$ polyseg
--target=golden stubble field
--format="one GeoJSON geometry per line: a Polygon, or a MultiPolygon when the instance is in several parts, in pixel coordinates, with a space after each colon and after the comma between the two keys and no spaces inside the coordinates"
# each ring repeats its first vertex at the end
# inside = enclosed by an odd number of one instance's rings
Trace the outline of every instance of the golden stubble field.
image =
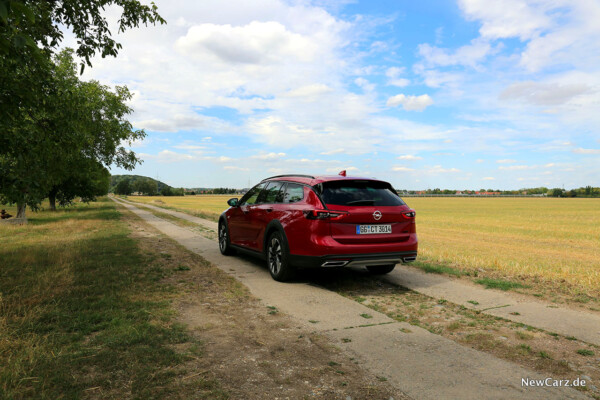
{"type": "MultiPolygon", "coordinates": [[[[419,257],[423,261],[443,264],[466,271],[497,271],[500,275],[516,279],[536,279],[543,283],[565,283],[575,289],[579,288],[591,296],[600,292],[600,199],[532,198],[447,198],[409,197],[404,200],[417,211],[417,229],[420,244],[419,257]]],[[[228,207],[226,201],[235,195],[201,195],[181,197],[130,197],[131,200],[163,206],[215,217],[228,207]]]]}

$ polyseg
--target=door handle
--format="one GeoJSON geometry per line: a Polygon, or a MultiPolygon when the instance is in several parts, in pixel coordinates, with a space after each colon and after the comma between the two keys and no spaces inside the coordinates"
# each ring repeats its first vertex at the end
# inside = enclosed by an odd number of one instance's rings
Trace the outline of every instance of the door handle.
{"type": "Polygon", "coordinates": [[[265,211],[268,213],[272,212],[274,210],[271,208],[267,208],[265,211]]]}

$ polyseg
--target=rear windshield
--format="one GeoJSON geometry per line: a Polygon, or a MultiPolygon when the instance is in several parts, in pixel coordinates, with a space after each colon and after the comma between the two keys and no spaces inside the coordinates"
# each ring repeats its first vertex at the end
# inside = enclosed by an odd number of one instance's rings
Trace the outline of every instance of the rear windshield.
{"type": "Polygon", "coordinates": [[[339,181],[323,182],[314,188],[320,193],[323,200],[326,204],[352,206],[400,206],[405,204],[388,183],[376,181],[350,181],[343,180],[339,181]]]}

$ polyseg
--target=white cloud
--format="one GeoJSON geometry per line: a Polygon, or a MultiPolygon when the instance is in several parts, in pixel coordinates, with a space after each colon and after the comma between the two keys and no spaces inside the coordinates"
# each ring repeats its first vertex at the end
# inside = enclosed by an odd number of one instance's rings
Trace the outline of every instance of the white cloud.
{"type": "Polygon", "coordinates": [[[446,49],[436,47],[425,43],[418,46],[419,55],[423,58],[426,64],[433,67],[444,66],[444,67],[457,65],[468,66],[474,68],[478,68],[478,64],[491,54],[495,53],[500,49],[492,47],[489,41],[480,38],[476,38],[468,45],[458,48],[455,52],[451,52],[446,49]]]}
{"type": "Polygon", "coordinates": [[[401,105],[407,111],[422,111],[429,106],[433,104],[433,100],[430,96],[426,94],[418,96],[399,94],[388,99],[386,105],[389,107],[393,107],[401,105]]]}
{"type": "Polygon", "coordinates": [[[233,171],[249,171],[249,168],[244,167],[232,166],[224,166],[223,168],[224,170],[233,171]]]}
{"type": "Polygon", "coordinates": [[[392,171],[401,172],[410,172],[415,170],[415,169],[403,166],[394,166],[396,167],[392,167],[392,171]]]}
{"type": "Polygon", "coordinates": [[[403,160],[411,160],[409,161],[417,160],[421,160],[422,158],[422,157],[411,155],[402,155],[396,158],[403,160]]]}
{"type": "Polygon", "coordinates": [[[360,77],[356,79],[355,79],[354,83],[366,91],[372,91],[374,90],[376,86],[368,81],[368,80],[361,77],[360,77]]]}
{"type": "Polygon", "coordinates": [[[201,152],[207,148],[206,146],[201,146],[193,144],[186,143],[182,143],[182,144],[171,146],[174,148],[191,151],[197,152],[201,152]]]}
{"type": "Polygon", "coordinates": [[[284,94],[284,96],[291,97],[296,97],[313,98],[317,96],[332,92],[334,90],[328,86],[324,84],[312,84],[308,85],[292,90],[291,90],[284,94]]]}
{"type": "Polygon", "coordinates": [[[176,40],[176,48],[183,53],[203,61],[211,57],[226,64],[264,64],[279,63],[286,59],[296,60],[301,62],[312,61],[317,54],[318,46],[305,36],[291,32],[281,23],[274,21],[263,22],[253,21],[243,26],[222,25],[209,23],[202,24],[191,27],[186,35],[176,40]]]}
{"type": "Polygon", "coordinates": [[[590,149],[582,148],[578,148],[571,151],[574,153],[579,154],[600,154],[600,149],[590,149]]]}
{"type": "Polygon", "coordinates": [[[399,77],[405,72],[405,67],[391,67],[386,70],[385,74],[389,79],[387,83],[389,85],[401,87],[405,87],[412,83],[408,79],[399,77]]]}
{"type": "Polygon", "coordinates": [[[590,90],[588,86],[580,83],[578,84],[542,83],[529,81],[523,82],[513,83],[500,94],[500,100],[510,100],[515,99],[524,101],[535,105],[546,106],[552,106],[564,104],[576,96],[583,94],[590,90]]]}
{"type": "Polygon", "coordinates": [[[455,173],[460,172],[460,170],[456,168],[444,168],[440,165],[435,165],[427,170],[427,172],[431,174],[450,173],[455,173]]]}
{"type": "Polygon", "coordinates": [[[495,39],[517,37],[523,40],[531,39],[546,29],[552,26],[551,18],[544,13],[545,6],[543,2],[530,2],[523,0],[508,0],[492,2],[484,0],[458,0],[459,6],[467,18],[467,19],[481,21],[482,23],[480,30],[482,37],[486,38],[495,39]]]}
{"type": "Polygon", "coordinates": [[[513,159],[499,159],[501,160],[496,160],[496,163],[503,164],[507,164],[514,163],[517,161],[513,159]]]}
{"type": "Polygon", "coordinates": [[[139,156],[143,159],[153,159],[161,163],[172,163],[176,162],[194,160],[194,156],[187,154],[178,153],[168,150],[163,150],[155,155],[143,153],[139,153],[139,156]]]}
{"type": "Polygon", "coordinates": [[[484,177],[483,180],[492,181],[490,180],[495,180],[495,178],[493,177],[484,177]]]}
{"type": "Polygon", "coordinates": [[[265,161],[275,161],[279,160],[287,154],[281,152],[277,153],[271,152],[269,153],[265,153],[257,155],[251,156],[251,158],[257,159],[265,161]]]}
{"type": "Polygon", "coordinates": [[[500,166],[499,169],[500,170],[512,171],[517,170],[525,170],[537,168],[537,166],[521,165],[516,165],[512,166],[500,166]]]}

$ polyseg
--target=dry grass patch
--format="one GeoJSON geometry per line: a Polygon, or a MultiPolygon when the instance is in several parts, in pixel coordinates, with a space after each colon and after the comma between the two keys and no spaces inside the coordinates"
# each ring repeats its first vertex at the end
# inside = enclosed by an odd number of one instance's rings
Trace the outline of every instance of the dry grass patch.
{"type": "Polygon", "coordinates": [[[597,305],[600,293],[600,199],[501,198],[497,199],[462,198],[406,198],[407,203],[417,210],[417,223],[420,259],[430,265],[448,267],[479,278],[505,279],[530,286],[533,290],[522,290],[526,293],[536,294],[559,301],[568,300],[597,305]]]}
{"type": "Polygon", "coordinates": [[[201,357],[186,363],[188,375],[210,377],[219,382],[231,398],[249,400],[280,398],[301,399],[306,398],[337,399],[350,397],[354,399],[402,399],[407,397],[363,370],[334,347],[328,339],[297,327],[295,323],[271,305],[265,305],[251,295],[241,283],[197,255],[188,251],[138,219],[130,219],[130,227],[143,252],[150,254],[159,251],[162,268],[176,272],[164,278],[164,282],[176,288],[174,305],[178,313],[178,321],[186,325],[196,339],[204,344],[201,357]]]}
{"type": "MultiPolygon", "coordinates": [[[[174,319],[174,313],[169,301],[175,294],[175,288],[162,280],[173,272],[164,269],[156,256],[141,254],[135,241],[131,238],[112,202],[105,201],[58,211],[30,214],[29,226],[0,226],[3,242],[0,255],[0,398],[167,398],[189,398],[190,392],[183,391],[177,379],[185,374],[184,364],[197,357],[201,344],[186,332],[174,319]]],[[[201,377],[191,381],[196,397],[224,398],[223,393],[216,383],[201,377]]]]}
{"type": "Polygon", "coordinates": [[[589,390],[600,397],[600,391],[591,389],[591,385],[600,386],[600,365],[594,357],[585,354],[599,354],[597,347],[582,342],[572,337],[565,337],[493,316],[439,299],[432,298],[389,283],[381,278],[373,277],[365,271],[345,269],[327,273],[312,273],[307,275],[310,281],[336,291],[396,320],[410,323],[465,345],[535,370],[545,375],[563,379],[573,379],[585,375],[591,377],[589,390]]]}
{"type": "Polygon", "coordinates": [[[229,207],[227,204],[227,200],[234,197],[242,197],[238,195],[196,195],[194,196],[129,196],[126,200],[142,203],[150,204],[178,211],[185,212],[195,216],[217,222],[220,214],[229,207]]]}

